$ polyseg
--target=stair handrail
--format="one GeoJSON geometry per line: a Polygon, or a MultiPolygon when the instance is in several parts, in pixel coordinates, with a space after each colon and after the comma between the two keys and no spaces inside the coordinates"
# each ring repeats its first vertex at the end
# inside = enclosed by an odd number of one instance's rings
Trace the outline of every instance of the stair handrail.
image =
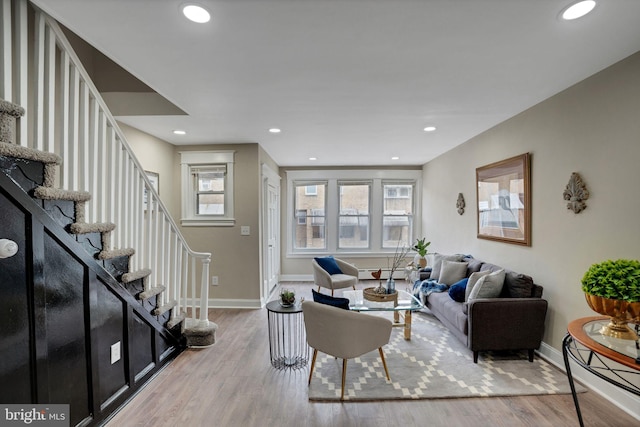
{"type": "MultiPolygon", "coordinates": [[[[11,25],[11,30],[3,29],[2,52],[14,50],[11,38],[19,39],[15,64],[2,63],[3,77],[1,82],[4,97],[16,98],[31,116],[32,129],[20,123],[17,144],[37,149],[55,151],[56,138],[68,166],[78,161],[81,150],[87,157],[91,151],[95,159],[99,159],[99,150],[105,152],[106,148],[97,146],[99,142],[109,146],[115,156],[109,157],[112,166],[124,172],[125,178],[115,177],[117,184],[100,182],[97,170],[91,177],[85,169],[83,185],[99,186],[112,191],[123,189],[125,193],[118,201],[124,201],[125,206],[117,206],[121,210],[130,205],[133,214],[118,212],[123,230],[115,240],[118,245],[131,240],[143,247],[138,248],[149,260],[155,251],[152,243],[158,243],[158,232],[167,249],[161,248],[164,273],[154,272],[166,280],[168,298],[175,298],[178,306],[171,314],[172,319],[181,314],[182,307],[190,306],[192,326],[208,326],[208,304],[209,270],[212,254],[192,250],[144,170],[111,112],[57,21],[28,0],[13,0],[16,17],[7,19],[7,11],[11,12],[12,0],[5,0],[0,6],[0,15],[4,16],[3,23],[11,25]],[[56,114],[51,112],[55,90],[44,83],[45,76],[54,82],[46,82],[57,86],[57,72],[56,45],[62,53],[65,77],[61,90],[63,99],[62,106],[76,109],[70,113],[63,111],[62,138],[57,135],[58,129],[51,122],[56,114]],[[35,9],[33,52],[29,52],[27,32],[27,4],[35,9]],[[200,260],[201,268],[199,318],[196,322],[196,260],[200,260]],[[92,131],[106,135],[109,130],[113,133],[102,141],[90,141],[86,137],[92,131]],[[67,83],[76,84],[74,104],[70,106],[69,93],[64,92],[67,83]],[[28,73],[27,57],[35,58],[34,76],[28,73]],[[43,125],[47,94],[49,98],[47,128],[43,125]],[[21,74],[31,75],[36,82],[30,94],[27,86],[32,83],[21,74]],[[92,113],[96,121],[79,124],[82,117],[90,117],[92,113]],[[69,123],[63,121],[71,117],[77,127],[70,130],[69,123]],[[191,277],[191,304],[188,304],[189,276],[191,277]],[[75,139],[71,144],[65,139],[71,131],[75,139]],[[143,230],[135,229],[136,221],[143,225],[143,230]],[[171,277],[180,284],[170,284],[171,277]],[[83,131],[88,133],[83,137],[77,136],[83,131]],[[14,97],[12,86],[18,87],[14,97]],[[79,112],[80,106],[84,101],[84,110],[79,112]],[[188,257],[193,261],[189,269],[188,257]],[[178,262],[182,271],[176,271],[178,262]],[[127,224],[130,216],[136,217],[127,224]],[[51,74],[46,75],[46,65],[51,74]],[[83,84],[88,93],[82,91],[83,84]],[[142,195],[147,197],[144,203],[142,195]]],[[[81,179],[76,170],[60,167],[62,181],[77,186],[81,179]]],[[[105,208],[107,194],[95,195],[103,198],[100,214],[95,198],[91,203],[93,217],[109,218],[105,208]]],[[[143,263],[142,255],[131,260],[136,268],[143,263]]],[[[111,213],[115,212],[116,206],[110,206],[111,213]]],[[[6,54],[0,57],[5,62],[6,54]]]]}

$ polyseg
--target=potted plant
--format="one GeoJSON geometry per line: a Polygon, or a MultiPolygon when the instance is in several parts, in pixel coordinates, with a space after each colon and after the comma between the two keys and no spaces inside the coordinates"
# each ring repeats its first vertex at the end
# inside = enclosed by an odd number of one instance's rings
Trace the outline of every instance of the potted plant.
{"type": "Polygon", "coordinates": [[[601,333],[607,336],[625,339],[638,339],[637,335],[628,327],[628,322],[640,322],[640,261],[636,260],[619,259],[614,261],[609,260],[591,265],[581,281],[587,302],[591,309],[601,314],[611,317],[611,322],[602,329],[601,333]]]}
{"type": "Polygon", "coordinates": [[[431,242],[426,242],[425,236],[421,239],[416,239],[416,243],[413,245],[412,249],[418,253],[414,259],[414,264],[422,268],[427,266],[427,262],[426,257],[427,253],[427,249],[431,242]]]}
{"type": "Polygon", "coordinates": [[[295,302],[295,292],[292,290],[286,289],[282,289],[280,293],[281,303],[282,307],[288,307],[292,306],[295,302]]]}

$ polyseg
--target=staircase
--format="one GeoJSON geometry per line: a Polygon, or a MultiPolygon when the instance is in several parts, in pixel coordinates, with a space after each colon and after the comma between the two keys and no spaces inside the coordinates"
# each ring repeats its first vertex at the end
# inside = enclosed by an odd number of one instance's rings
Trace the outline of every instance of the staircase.
{"type": "MultiPolygon", "coordinates": [[[[27,334],[23,365],[17,360],[15,370],[0,368],[0,378],[18,379],[26,384],[22,400],[19,393],[1,395],[15,403],[66,402],[65,396],[88,394],[87,401],[71,405],[73,424],[92,425],[104,420],[184,347],[206,347],[214,344],[217,325],[208,320],[208,296],[211,254],[192,251],[163,203],[57,22],[26,0],[0,0],[0,21],[3,25],[0,43],[0,179],[0,216],[5,227],[18,225],[16,231],[2,230],[0,240],[13,233],[23,246],[16,258],[0,259],[0,292],[18,289],[25,301],[14,308],[10,297],[2,305],[23,313],[29,324],[6,330],[2,341],[21,340],[20,333],[27,334]],[[62,332],[51,329],[52,320],[41,321],[64,311],[66,306],[48,286],[64,288],[72,281],[81,282],[73,303],[77,307],[59,318],[64,322],[83,310],[77,340],[86,357],[84,361],[69,355],[57,362],[57,348],[50,342],[68,338],[62,332]],[[86,393],[52,382],[58,369],[76,369],[78,364],[86,364],[86,393]],[[56,258],[59,276],[45,256],[50,242],[54,242],[56,258]],[[20,289],[23,275],[29,288],[20,289]],[[76,360],[71,366],[61,367],[65,361],[76,360]],[[25,271],[16,276],[18,266],[25,271]]],[[[0,354],[11,354],[11,349],[2,344],[0,354]]]]}

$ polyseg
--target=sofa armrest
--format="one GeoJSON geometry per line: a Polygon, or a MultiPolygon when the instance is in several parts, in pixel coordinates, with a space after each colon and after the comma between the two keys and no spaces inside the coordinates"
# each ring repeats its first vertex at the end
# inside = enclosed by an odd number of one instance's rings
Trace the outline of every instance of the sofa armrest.
{"type": "Polygon", "coordinates": [[[468,304],[468,347],[473,351],[494,350],[538,349],[543,337],[545,320],[548,302],[541,298],[493,298],[475,300],[468,304]]]}

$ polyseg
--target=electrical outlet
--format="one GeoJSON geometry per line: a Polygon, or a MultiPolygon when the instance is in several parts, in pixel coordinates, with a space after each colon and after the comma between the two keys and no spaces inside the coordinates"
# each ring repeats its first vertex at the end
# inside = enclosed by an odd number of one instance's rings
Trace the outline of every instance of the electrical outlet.
{"type": "Polygon", "coordinates": [[[249,236],[250,234],[250,226],[241,226],[241,235],[245,236],[249,236]]]}
{"type": "Polygon", "coordinates": [[[211,284],[212,286],[216,286],[219,285],[218,276],[212,276],[211,280],[211,284]]]}
{"type": "Polygon", "coordinates": [[[117,342],[111,346],[111,364],[113,364],[120,360],[121,356],[121,342],[119,341],[117,342]]]}

